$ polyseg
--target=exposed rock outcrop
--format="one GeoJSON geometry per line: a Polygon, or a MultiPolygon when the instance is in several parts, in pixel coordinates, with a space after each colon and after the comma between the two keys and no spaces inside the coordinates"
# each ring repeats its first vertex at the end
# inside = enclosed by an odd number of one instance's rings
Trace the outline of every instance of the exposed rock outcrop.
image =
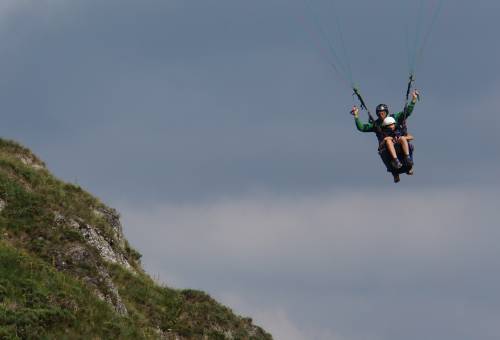
{"type": "Polygon", "coordinates": [[[45,164],[39,160],[31,154],[16,154],[16,157],[24,164],[33,168],[37,170],[46,169],[45,164]]]}
{"type": "MultiPolygon", "coordinates": [[[[93,210],[99,217],[105,219],[112,231],[111,235],[104,235],[98,228],[86,223],[82,219],[78,220],[65,218],[61,213],[55,213],[55,222],[60,227],[68,226],[80,234],[87,245],[95,250],[101,259],[110,263],[117,264],[129,271],[135,273],[135,269],[130,264],[124,255],[125,251],[125,241],[119,216],[115,210],[103,208],[93,210]]],[[[87,248],[80,245],[75,245],[65,250],[64,257],[69,260],[64,260],[60,256],[57,261],[58,268],[62,270],[80,266],[95,267],[97,275],[93,277],[83,276],[82,279],[90,285],[94,287],[94,291],[97,297],[113,306],[116,312],[122,315],[127,315],[127,309],[123,303],[118,291],[113,282],[107,269],[100,265],[98,261],[87,248]]]]}

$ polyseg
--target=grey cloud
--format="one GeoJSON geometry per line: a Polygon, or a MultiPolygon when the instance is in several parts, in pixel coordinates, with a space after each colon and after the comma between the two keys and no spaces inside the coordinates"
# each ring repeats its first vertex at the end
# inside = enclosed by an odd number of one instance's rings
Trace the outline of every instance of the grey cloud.
{"type": "MultiPolygon", "coordinates": [[[[121,196],[125,186],[138,202],[161,200],[187,201],[264,188],[279,192],[319,192],[336,187],[385,187],[392,184],[376,154],[374,137],[357,133],[346,110],[352,103],[348,93],[336,80],[297,18],[304,11],[302,2],[210,2],[107,1],[76,1],[70,4],[44,2],[15,12],[3,26],[0,90],[0,101],[5,115],[2,133],[31,145],[58,175],[81,184],[109,201],[121,196]]],[[[484,1],[482,10],[463,2],[447,6],[431,40],[419,80],[424,96],[410,122],[412,131],[417,137],[417,177],[403,181],[406,187],[432,186],[438,183],[452,186],[465,182],[489,182],[497,180],[488,174],[498,168],[498,160],[482,130],[470,128],[470,117],[477,107],[487,107],[494,100],[483,96],[497,87],[497,49],[494,45],[480,46],[495,34],[489,27],[496,3],[484,1]],[[474,178],[473,172],[486,167],[485,179],[474,178]],[[469,26],[460,25],[467,10],[469,26]],[[463,49],[464,39],[470,48],[463,49]]],[[[383,100],[396,109],[401,102],[406,57],[403,46],[404,32],[394,28],[404,24],[403,5],[392,1],[378,2],[376,6],[358,1],[337,5],[339,16],[345,27],[346,40],[360,84],[371,105],[383,100]],[[372,18],[387,17],[387,22],[374,27],[372,18]],[[378,53],[382,36],[387,47],[387,53],[378,53]],[[357,18],[355,28],[349,24],[355,13],[357,18]]],[[[336,34],[330,19],[331,4],[320,1],[315,4],[330,33],[336,34]]],[[[486,121],[496,120],[497,112],[488,110],[480,115],[486,121]]]]}

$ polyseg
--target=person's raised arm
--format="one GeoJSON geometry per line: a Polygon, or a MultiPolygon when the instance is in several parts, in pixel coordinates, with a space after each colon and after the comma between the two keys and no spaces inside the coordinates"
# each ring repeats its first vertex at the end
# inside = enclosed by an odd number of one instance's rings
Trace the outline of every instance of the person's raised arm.
{"type": "Polygon", "coordinates": [[[412,98],[411,102],[408,105],[406,109],[406,113],[403,111],[399,112],[394,115],[394,117],[398,123],[400,119],[403,115],[404,114],[406,115],[405,118],[408,118],[412,113],[414,109],[416,103],[419,99],[420,98],[420,94],[418,90],[414,90],[412,93],[412,98]]]}
{"type": "Polygon", "coordinates": [[[357,130],[361,131],[362,132],[373,132],[374,130],[373,124],[371,123],[363,123],[359,117],[359,109],[357,106],[353,106],[352,110],[350,112],[354,117],[355,122],[357,130]]]}

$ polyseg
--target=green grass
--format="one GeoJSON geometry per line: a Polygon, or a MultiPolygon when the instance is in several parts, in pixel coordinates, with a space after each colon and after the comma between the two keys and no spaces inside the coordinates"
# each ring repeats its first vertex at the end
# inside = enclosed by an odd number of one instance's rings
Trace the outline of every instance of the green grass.
{"type": "Polygon", "coordinates": [[[98,251],[84,240],[80,233],[70,226],[70,219],[93,226],[106,238],[114,240],[114,232],[106,219],[95,213],[95,209],[110,210],[104,204],[77,185],[65,183],[52,176],[45,168],[34,168],[23,163],[20,158],[29,159],[40,165],[45,165],[27,149],[14,142],[0,139],[0,197],[6,204],[0,215],[0,339],[158,339],[160,331],[186,339],[226,339],[224,332],[230,332],[233,339],[249,340],[271,339],[270,335],[252,325],[251,319],[239,317],[203,292],[191,290],[177,290],[156,284],[140,267],[141,254],[131,247],[126,240],[122,249],[119,242],[112,242],[113,249],[125,256],[137,273],[131,273],[120,266],[107,263],[99,256],[98,251]],[[105,269],[111,277],[128,311],[128,315],[120,316],[109,304],[98,299],[94,293],[95,288],[106,294],[108,288],[98,274],[105,269]],[[85,258],[75,261],[71,254],[72,249],[79,249],[85,252],[85,258]],[[64,221],[56,223],[56,215],[63,215],[64,221]]]}
{"type": "Polygon", "coordinates": [[[58,272],[52,267],[43,262],[4,243],[0,243],[0,339],[28,339],[53,338],[81,339],[98,338],[104,339],[131,338],[145,338],[129,319],[120,317],[106,303],[99,300],[79,281],[63,273],[58,272]]]}
{"type": "Polygon", "coordinates": [[[231,310],[215,301],[206,293],[195,290],[177,290],[158,285],[147,276],[135,275],[116,265],[110,265],[110,271],[115,282],[119,288],[120,294],[124,300],[130,312],[131,316],[136,322],[145,326],[159,325],[162,330],[169,330],[188,338],[198,339],[206,336],[210,339],[225,339],[224,335],[216,329],[227,329],[231,331],[235,339],[267,339],[271,337],[260,329],[254,337],[246,335],[251,324],[251,319],[238,317],[231,310]]]}

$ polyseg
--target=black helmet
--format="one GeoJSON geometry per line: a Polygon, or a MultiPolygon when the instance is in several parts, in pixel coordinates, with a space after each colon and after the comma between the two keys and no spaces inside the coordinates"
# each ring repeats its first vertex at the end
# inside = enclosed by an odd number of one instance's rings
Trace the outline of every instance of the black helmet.
{"type": "Polygon", "coordinates": [[[385,104],[379,104],[376,108],[376,112],[378,116],[379,114],[379,112],[384,111],[389,115],[389,109],[387,105],[385,104]]]}

